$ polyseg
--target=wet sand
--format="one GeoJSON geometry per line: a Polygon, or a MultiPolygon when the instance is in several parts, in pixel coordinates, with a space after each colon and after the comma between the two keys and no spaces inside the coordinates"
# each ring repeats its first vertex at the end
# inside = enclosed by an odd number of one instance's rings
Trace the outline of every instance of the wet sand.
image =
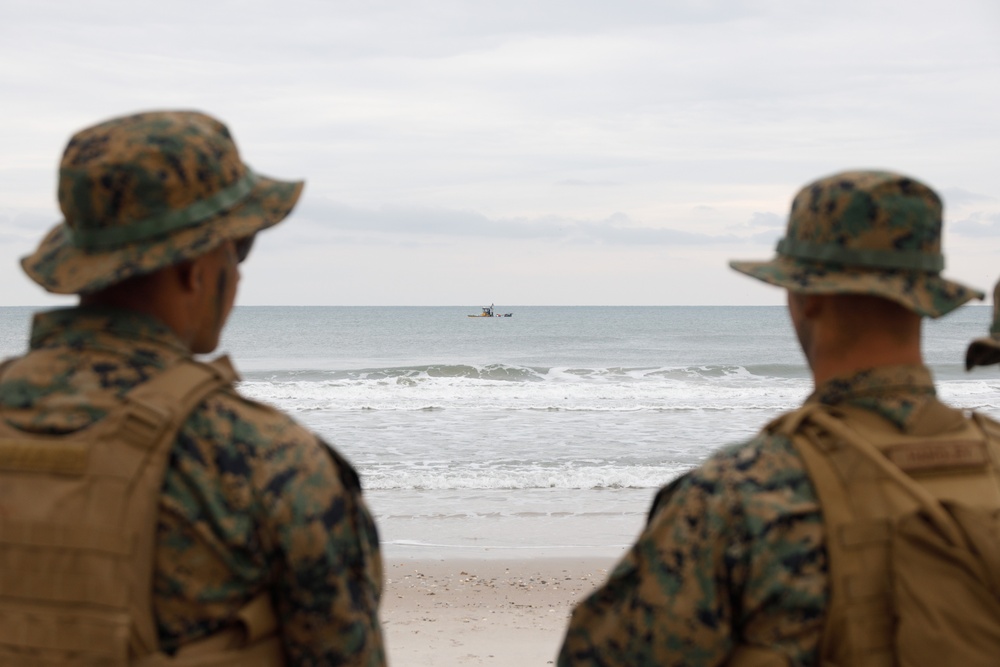
{"type": "Polygon", "coordinates": [[[381,610],[390,666],[395,667],[446,667],[466,665],[485,665],[499,667],[528,667],[554,664],[573,604],[604,581],[617,558],[548,557],[518,560],[500,559],[387,560],[386,565],[386,585],[381,610]]]}

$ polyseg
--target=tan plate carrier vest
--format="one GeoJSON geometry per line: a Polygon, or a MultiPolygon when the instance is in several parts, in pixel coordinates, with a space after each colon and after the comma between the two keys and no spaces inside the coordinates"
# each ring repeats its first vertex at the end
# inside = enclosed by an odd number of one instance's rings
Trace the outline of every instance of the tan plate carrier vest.
{"type": "MultiPolygon", "coordinates": [[[[849,406],[831,407],[812,403],[773,422],[767,430],[789,436],[803,459],[822,510],[829,569],[829,600],[820,649],[821,667],[943,666],[982,667],[1000,665],[1000,424],[975,414],[971,419],[935,400],[922,410],[908,434],[902,434],[894,425],[871,411],[849,406]]],[[[738,647],[729,665],[760,667],[790,664],[784,656],[766,648],[738,647]]]]}
{"type": "Polygon", "coordinates": [[[186,667],[269,666],[284,664],[274,613],[267,595],[256,598],[241,611],[232,629],[182,648],[174,658],[160,653],[151,599],[156,517],[169,451],[185,418],[209,393],[232,383],[237,377],[227,358],[207,364],[186,360],[131,390],[121,406],[88,428],[68,434],[52,436],[25,433],[0,421],[0,665],[13,667],[98,666],[186,667]]]}

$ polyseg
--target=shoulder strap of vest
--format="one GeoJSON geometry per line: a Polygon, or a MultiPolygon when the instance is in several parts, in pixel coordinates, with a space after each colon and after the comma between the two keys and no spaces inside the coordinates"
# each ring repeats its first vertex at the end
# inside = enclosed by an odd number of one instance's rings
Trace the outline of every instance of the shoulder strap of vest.
{"type": "MultiPolygon", "coordinates": [[[[954,520],[930,492],[907,475],[889,460],[865,438],[841,420],[832,415],[830,407],[814,403],[804,407],[803,420],[815,425],[839,441],[852,447],[861,454],[916,501],[927,514],[929,518],[954,546],[966,543],[961,531],[954,520]]],[[[800,452],[804,449],[797,446],[800,452]]],[[[818,444],[810,441],[813,445],[818,444]]]]}
{"type": "Polygon", "coordinates": [[[208,363],[186,360],[167,369],[147,382],[139,385],[126,395],[127,414],[123,431],[124,437],[137,446],[152,446],[159,431],[171,423],[175,429],[179,428],[188,414],[213,390],[234,383],[239,377],[227,356],[223,356],[208,363]]]}
{"type": "Polygon", "coordinates": [[[846,490],[834,465],[824,453],[824,443],[820,442],[822,436],[808,420],[815,408],[815,404],[808,403],[775,419],[766,428],[769,432],[783,435],[789,438],[802,460],[818,499],[822,501],[823,523],[828,556],[827,565],[829,586],[826,616],[818,654],[821,661],[835,653],[836,633],[830,632],[830,628],[842,628],[846,606],[843,602],[847,596],[842,584],[850,568],[842,559],[833,557],[836,526],[848,524],[852,518],[846,490]]]}
{"type": "MultiPolygon", "coordinates": [[[[238,376],[228,357],[223,356],[209,363],[186,360],[171,367],[129,392],[126,397],[125,415],[118,435],[133,446],[150,450],[151,479],[159,480],[153,487],[155,493],[159,493],[170,449],[179,430],[191,412],[212,392],[236,381],[238,376]]],[[[151,586],[152,582],[154,525],[141,536],[146,549],[145,562],[140,564],[150,584],[137,592],[132,601],[132,615],[135,625],[132,639],[134,655],[141,656],[156,652],[159,644],[152,609],[151,586]]]]}

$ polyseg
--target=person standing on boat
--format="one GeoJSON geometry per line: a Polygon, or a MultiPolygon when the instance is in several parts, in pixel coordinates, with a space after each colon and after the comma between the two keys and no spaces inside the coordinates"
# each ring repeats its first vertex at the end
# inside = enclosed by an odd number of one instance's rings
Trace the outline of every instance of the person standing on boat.
{"type": "Polygon", "coordinates": [[[21,264],[30,277],[50,292],[79,295],[79,306],[35,315],[28,352],[0,368],[0,556],[3,567],[0,595],[0,665],[254,665],[343,665],[377,667],[386,662],[377,611],[382,587],[382,570],[377,533],[353,468],[327,444],[280,411],[242,397],[233,386],[236,374],[227,362],[200,363],[193,356],[214,351],[234,303],[243,262],[257,233],[285,219],[299,198],[303,184],[258,176],[245,165],[225,124],[198,112],[168,111],[118,117],[78,132],[68,143],[60,165],[58,195],[64,219],[21,264]]]}
{"type": "Polygon", "coordinates": [[[787,290],[789,313],[816,387],[802,407],[773,421],[749,442],[723,449],[658,493],[643,532],[600,589],[576,605],[557,662],[561,666],[727,665],[746,666],[810,665],[995,664],[1000,643],[1000,565],[997,561],[1000,507],[1000,424],[950,408],[937,400],[930,373],[923,364],[920,339],[921,317],[940,317],[981,293],[941,277],[941,201],[934,191],[912,178],[882,171],[851,171],[823,178],[803,188],[794,199],[785,236],[771,262],[731,262],[733,269],[787,290]]]}

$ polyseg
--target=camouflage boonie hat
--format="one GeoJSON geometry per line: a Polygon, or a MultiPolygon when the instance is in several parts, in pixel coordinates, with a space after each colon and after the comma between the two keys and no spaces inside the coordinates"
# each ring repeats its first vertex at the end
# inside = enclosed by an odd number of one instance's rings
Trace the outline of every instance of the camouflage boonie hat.
{"type": "Polygon", "coordinates": [[[975,366],[985,366],[1000,363],[1000,281],[998,281],[994,289],[993,300],[993,320],[989,332],[989,337],[976,339],[969,346],[966,353],[966,371],[975,366]]]}
{"type": "Polygon", "coordinates": [[[206,114],[190,111],[157,111],[116,118],[83,130],[72,137],[63,154],[59,172],[58,198],[65,221],[51,230],[35,252],[20,262],[28,275],[48,291],[63,294],[86,293],[207,253],[226,240],[244,238],[279,222],[289,214],[301,193],[303,182],[279,181],[255,174],[242,161],[227,126],[206,114]]]}
{"type": "Polygon", "coordinates": [[[786,235],[777,245],[778,257],[766,262],[732,261],[730,267],[768,283],[806,294],[865,294],[890,299],[923,316],[940,317],[973,298],[984,298],[981,292],[940,277],[945,262],[941,250],[942,206],[939,196],[926,185],[903,175],[882,171],[849,171],[828,176],[804,187],[793,200],[786,235]]]}

